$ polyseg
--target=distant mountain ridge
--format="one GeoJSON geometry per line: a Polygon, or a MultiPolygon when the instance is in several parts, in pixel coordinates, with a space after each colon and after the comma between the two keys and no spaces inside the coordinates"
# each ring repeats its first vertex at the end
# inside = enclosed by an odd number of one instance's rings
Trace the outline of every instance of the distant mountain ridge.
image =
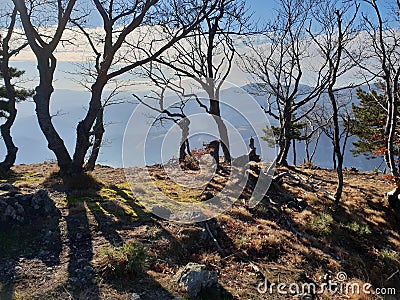
{"type": "MultiPolygon", "coordinates": [[[[53,160],[54,156],[52,152],[48,150],[46,141],[37,123],[34,104],[33,102],[25,102],[18,104],[18,116],[12,131],[15,142],[19,149],[17,160],[17,164],[23,163],[27,164],[40,162],[46,160],[53,160]]],[[[75,143],[75,133],[77,122],[84,117],[90,95],[88,92],[67,90],[55,90],[51,106],[52,113],[60,115],[54,117],[54,123],[56,128],[65,142],[68,149],[72,151],[75,143]]],[[[122,145],[125,128],[131,114],[137,105],[131,102],[111,106],[106,108],[105,119],[106,127],[105,140],[105,144],[101,151],[98,162],[102,164],[110,165],[115,167],[122,166],[122,145]]],[[[361,156],[355,158],[350,152],[354,138],[350,138],[345,155],[345,166],[357,168],[361,170],[370,170],[378,167],[381,159],[369,160],[361,156]]],[[[332,168],[332,146],[330,140],[323,136],[320,141],[314,161],[316,165],[326,168],[332,168]]],[[[222,97],[232,97],[239,98],[237,89],[229,89],[221,90],[222,97]]],[[[304,144],[299,142],[297,146],[297,162],[300,163],[304,160],[304,144]]],[[[261,96],[255,96],[254,98],[260,105],[264,105],[266,100],[261,96]]],[[[127,93],[121,96],[130,101],[134,100],[131,95],[127,93]]],[[[251,83],[242,87],[243,91],[248,92],[251,87],[251,83]]],[[[0,147],[0,155],[4,155],[5,151],[4,146],[0,147]]],[[[149,117],[143,116],[144,123],[150,122],[149,117]]],[[[142,128],[137,128],[138,132],[145,129],[148,125],[144,124],[142,128]]],[[[292,153],[290,150],[288,161],[292,163],[292,153]]],[[[224,117],[224,108],[221,108],[222,114],[224,117]]],[[[275,122],[269,118],[273,125],[275,122]]],[[[305,84],[302,88],[308,88],[305,84]]],[[[238,128],[241,125],[236,124],[238,128]]],[[[140,95],[144,95],[143,91],[140,95]]],[[[155,158],[154,163],[157,162],[155,158]]]]}

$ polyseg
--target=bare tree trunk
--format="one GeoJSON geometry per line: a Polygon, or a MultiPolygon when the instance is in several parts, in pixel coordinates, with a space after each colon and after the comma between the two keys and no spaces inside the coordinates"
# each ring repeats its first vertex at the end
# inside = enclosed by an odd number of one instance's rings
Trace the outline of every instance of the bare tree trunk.
{"type": "MultiPolygon", "coordinates": [[[[394,146],[394,142],[396,135],[398,111],[398,85],[399,75],[398,77],[399,72],[399,70],[394,79],[394,84],[392,92],[392,104],[391,111],[388,112],[391,114],[391,119],[389,132],[388,139],[388,148],[390,165],[392,172],[393,176],[399,177],[400,173],[398,167],[396,167],[394,146]]],[[[399,163],[399,167],[400,169],[400,165],[399,163]]]]}
{"type": "Polygon", "coordinates": [[[296,166],[296,141],[294,138],[292,143],[293,145],[293,166],[296,166]]]}
{"type": "Polygon", "coordinates": [[[387,138],[387,154],[385,154],[385,159],[387,164],[390,169],[392,174],[398,178],[399,174],[396,167],[394,155],[394,140],[396,125],[396,120],[397,102],[393,94],[392,89],[389,82],[387,86],[388,90],[388,113],[385,128],[385,135],[387,138]]]}
{"type": "Polygon", "coordinates": [[[74,154],[70,170],[70,174],[79,174],[83,173],[84,169],[83,168],[86,155],[90,147],[90,132],[97,117],[98,113],[102,108],[101,103],[101,97],[103,89],[104,89],[105,83],[97,81],[92,87],[92,96],[90,102],[88,111],[84,119],[79,122],[77,128],[77,136],[74,154]]]}
{"type": "Polygon", "coordinates": [[[52,85],[55,66],[55,58],[43,56],[38,61],[38,66],[40,77],[40,84],[35,88],[36,94],[32,97],[36,105],[36,112],[39,125],[48,143],[48,148],[55,153],[60,171],[61,174],[67,174],[72,160],[64,144],[64,142],[57,132],[52,122],[52,118],[50,114],[49,105],[50,99],[54,89],[52,85]],[[52,63],[50,66],[50,59],[52,63]]]}
{"type": "MultiPolygon", "coordinates": [[[[387,33],[385,21],[376,0],[366,1],[374,9],[376,18],[377,26],[373,28],[374,35],[371,35],[373,42],[373,52],[377,54],[381,64],[381,69],[376,73],[377,77],[381,77],[384,82],[387,105],[387,117],[384,134],[386,140],[386,151],[384,155],[385,163],[389,167],[391,174],[395,177],[396,185],[396,189],[388,193],[392,198],[387,199],[392,207],[395,203],[391,201],[397,201],[397,197],[400,192],[400,186],[399,182],[400,174],[399,154],[395,152],[394,144],[397,132],[397,123],[399,98],[399,87],[400,67],[398,57],[398,46],[397,31],[387,33]],[[394,159],[397,154],[398,160],[394,159]],[[382,76],[380,73],[383,71],[382,76]],[[396,168],[396,162],[398,165],[396,168]]],[[[400,9],[400,1],[397,1],[397,9],[392,10],[393,15],[397,16],[400,9]]],[[[368,19],[369,24],[373,25],[368,19]]]]}
{"type": "Polygon", "coordinates": [[[12,0],[19,13],[19,16],[22,23],[27,40],[36,57],[37,61],[40,80],[39,85],[35,88],[36,94],[32,97],[36,105],[36,112],[39,125],[48,143],[48,148],[53,151],[56,156],[61,175],[67,175],[72,161],[63,141],[57,132],[53,125],[50,113],[50,99],[54,90],[53,85],[54,74],[56,67],[56,59],[53,54],[59,43],[76,2],[76,0],[62,1],[55,2],[58,10],[58,17],[55,26],[56,29],[54,35],[50,34],[46,40],[49,41],[44,41],[32,22],[32,17],[26,6],[24,1],[12,0]]]}
{"type": "Polygon", "coordinates": [[[316,153],[317,147],[318,146],[321,135],[321,132],[319,131],[316,139],[315,142],[312,152],[309,159],[309,163],[312,164],[313,159],[316,153]]]}
{"type": "Polygon", "coordinates": [[[334,162],[335,166],[337,172],[338,180],[336,191],[334,196],[336,205],[338,204],[341,198],[344,183],[343,176],[343,156],[341,151],[340,142],[340,128],[338,118],[338,109],[335,97],[331,87],[329,87],[328,92],[332,107],[333,112],[332,117],[334,128],[334,136],[333,140],[334,152],[334,162]],[[336,164],[337,161],[337,166],[336,164]]]}
{"type": "Polygon", "coordinates": [[[0,126],[1,135],[2,135],[7,151],[6,157],[0,164],[0,171],[4,173],[8,172],[15,162],[18,149],[15,145],[12,138],[10,130],[15,120],[17,112],[16,105],[16,99],[15,90],[11,83],[11,78],[9,70],[9,57],[8,53],[9,51],[7,43],[3,43],[3,51],[1,68],[1,72],[3,77],[5,88],[7,92],[8,100],[8,112],[9,114],[5,123],[0,126]]]}
{"type": "Polygon", "coordinates": [[[186,143],[187,142],[183,141],[183,144],[181,140],[181,142],[179,150],[179,162],[182,163],[184,162],[187,155],[186,150],[186,143]]]}
{"type": "Polygon", "coordinates": [[[333,165],[333,169],[336,170],[337,168],[337,164],[336,155],[334,147],[335,147],[334,144],[335,143],[332,143],[333,147],[332,156],[333,165]]]}
{"type": "Polygon", "coordinates": [[[343,170],[343,158],[342,154],[335,154],[337,155],[338,165],[337,170],[338,182],[336,191],[334,196],[336,205],[337,204],[339,204],[342,194],[344,185],[343,170]]]}
{"type": "Polygon", "coordinates": [[[220,137],[221,145],[222,150],[224,155],[224,161],[230,163],[231,161],[231,157],[229,147],[229,142],[227,129],[225,124],[221,118],[219,117],[214,116],[214,120],[215,119],[217,124],[220,137]]]}
{"type": "Polygon", "coordinates": [[[221,145],[224,156],[225,162],[231,162],[231,157],[229,147],[229,141],[228,134],[226,126],[221,117],[219,102],[213,94],[215,93],[208,93],[210,98],[210,107],[209,112],[213,117],[216,123],[218,128],[221,145]]]}
{"type": "Polygon", "coordinates": [[[104,126],[104,107],[102,107],[98,112],[98,114],[96,118],[96,122],[93,128],[94,139],[90,156],[86,164],[85,169],[87,171],[93,171],[95,167],[96,162],[98,158],[99,152],[102,144],[103,136],[105,131],[104,126]]]}
{"type": "Polygon", "coordinates": [[[189,155],[190,153],[189,143],[188,139],[189,133],[189,128],[190,122],[188,118],[184,118],[178,122],[178,124],[180,128],[182,133],[181,135],[181,139],[179,153],[179,162],[183,162],[185,159],[186,155],[189,155]]]}
{"type": "Polygon", "coordinates": [[[379,50],[382,70],[384,75],[382,77],[385,83],[387,98],[387,117],[384,134],[387,139],[387,150],[384,156],[386,164],[388,165],[393,176],[398,177],[400,176],[398,169],[396,167],[394,148],[394,140],[396,133],[397,120],[398,110],[397,112],[398,104],[398,82],[400,74],[400,69],[398,66],[394,66],[391,58],[392,46],[390,46],[385,43],[384,32],[384,24],[377,4],[375,0],[373,0],[369,3],[375,11],[378,23],[378,35],[374,43],[376,46],[375,51],[379,50]],[[393,73],[395,69],[395,73],[393,73]]]}
{"type": "Polygon", "coordinates": [[[220,144],[219,140],[214,140],[209,143],[209,149],[211,149],[211,154],[214,160],[217,165],[218,167],[220,163],[219,160],[219,144],[220,144]]]}
{"type": "Polygon", "coordinates": [[[191,151],[190,146],[189,139],[186,139],[186,144],[185,142],[186,146],[186,150],[189,155],[190,155],[191,151]]]}
{"type": "Polygon", "coordinates": [[[305,163],[311,164],[310,158],[310,154],[309,149],[310,142],[307,138],[305,141],[305,152],[306,156],[305,163]]]}
{"type": "Polygon", "coordinates": [[[291,117],[290,110],[291,109],[287,108],[287,112],[284,113],[284,119],[282,123],[281,124],[281,130],[279,144],[279,150],[277,158],[277,165],[282,166],[288,166],[287,158],[291,143],[291,137],[290,133],[291,125],[291,117]]]}
{"type": "Polygon", "coordinates": [[[307,163],[311,165],[316,152],[317,147],[320,139],[321,134],[319,131],[315,140],[315,143],[312,150],[312,151],[310,155],[310,142],[307,138],[305,141],[306,162],[307,163]]]}
{"type": "Polygon", "coordinates": [[[282,149],[280,146],[280,148],[277,159],[277,165],[282,166],[288,166],[287,158],[290,147],[290,139],[285,139],[282,144],[282,149]]]}

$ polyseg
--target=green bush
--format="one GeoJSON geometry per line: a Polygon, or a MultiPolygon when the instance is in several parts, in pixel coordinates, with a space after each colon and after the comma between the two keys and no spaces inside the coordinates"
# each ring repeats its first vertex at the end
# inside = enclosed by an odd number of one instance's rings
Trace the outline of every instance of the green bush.
{"type": "Polygon", "coordinates": [[[399,257],[398,252],[395,251],[390,249],[385,248],[380,250],[380,254],[381,256],[384,260],[393,262],[394,261],[398,261],[399,257]]]}
{"type": "Polygon", "coordinates": [[[328,235],[332,233],[331,224],[333,223],[333,219],[331,215],[326,213],[320,213],[320,214],[310,221],[308,225],[309,228],[314,231],[319,235],[328,235]]]}
{"type": "Polygon", "coordinates": [[[371,231],[368,225],[363,225],[358,223],[354,221],[355,222],[349,223],[349,224],[345,226],[347,228],[358,235],[359,236],[363,236],[367,235],[371,233],[371,231]]]}
{"type": "Polygon", "coordinates": [[[99,269],[107,276],[132,275],[138,274],[144,270],[146,266],[147,262],[147,249],[143,244],[138,242],[132,243],[126,243],[121,246],[115,247],[112,246],[101,249],[100,254],[100,262],[99,269]]]}

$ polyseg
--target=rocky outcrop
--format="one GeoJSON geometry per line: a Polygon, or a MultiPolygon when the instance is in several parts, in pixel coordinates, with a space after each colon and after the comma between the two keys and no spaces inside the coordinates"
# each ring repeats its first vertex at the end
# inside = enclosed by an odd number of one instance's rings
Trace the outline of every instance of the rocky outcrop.
{"type": "Polygon", "coordinates": [[[53,202],[49,197],[47,191],[42,189],[30,194],[22,194],[17,187],[7,183],[5,184],[0,184],[0,228],[5,228],[5,226],[9,227],[13,225],[24,224],[29,224],[32,219],[43,216],[53,215],[59,213],[53,202]]]}

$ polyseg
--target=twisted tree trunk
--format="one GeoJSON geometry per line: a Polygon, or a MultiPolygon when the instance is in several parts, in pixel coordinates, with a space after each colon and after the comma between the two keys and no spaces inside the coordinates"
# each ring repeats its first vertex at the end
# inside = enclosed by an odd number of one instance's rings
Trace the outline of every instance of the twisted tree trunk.
{"type": "MultiPolygon", "coordinates": [[[[84,119],[79,122],[76,130],[77,134],[75,149],[72,162],[71,161],[70,172],[72,174],[80,174],[84,172],[84,168],[83,168],[86,155],[91,145],[90,141],[91,131],[94,124],[99,114],[99,111],[102,110],[101,100],[101,96],[106,82],[102,80],[98,80],[92,87],[92,93],[88,111],[84,119]]],[[[103,134],[99,128],[98,137],[103,134]]],[[[97,141],[101,144],[101,139],[97,141]]],[[[98,151],[99,149],[95,150],[98,151]]]]}
{"type": "Polygon", "coordinates": [[[61,175],[67,175],[69,172],[70,165],[72,161],[67,149],[64,144],[64,142],[57,132],[53,125],[49,107],[50,99],[54,89],[52,85],[54,72],[56,65],[56,60],[52,55],[48,56],[44,54],[38,57],[38,68],[40,76],[40,84],[35,88],[36,94],[32,97],[36,105],[36,112],[39,125],[48,143],[48,148],[55,153],[60,170],[61,175]]]}
{"type": "Polygon", "coordinates": [[[343,175],[343,154],[341,150],[340,143],[340,128],[338,118],[338,109],[336,101],[334,94],[332,90],[333,85],[328,88],[328,94],[331,101],[332,109],[333,113],[332,116],[334,128],[334,136],[333,140],[334,152],[334,163],[336,166],[338,181],[336,191],[334,196],[336,205],[340,200],[342,195],[344,182],[343,175]]]}
{"type": "Polygon", "coordinates": [[[189,129],[190,121],[188,118],[184,118],[178,122],[178,126],[180,127],[182,133],[181,135],[181,139],[179,153],[179,162],[183,162],[185,160],[186,156],[186,155],[190,155],[190,150],[188,138],[189,136],[189,129]]]}
{"type": "Polygon", "coordinates": [[[85,166],[85,170],[88,171],[93,171],[99,154],[100,149],[102,145],[103,136],[105,132],[104,125],[104,108],[102,107],[98,112],[93,130],[94,139],[90,156],[85,166]]]}
{"type": "MultiPolygon", "coordinates": [[[[231,162],[231,157],[229,147],[230,149],[229,143],[229,139],[227,130],[226,126],[221,117],[220,107],[219,102],[217,95],[214,94],[214,92],[209,92],[210,103],[210,107],[209,112],[213,117],[217,125],[220,139],[220,142],[224,156],[225,162],[231,162]]],[[[214,148],[215,153],[219,153],[219,150],[215,149],[214,148]]]]}
{"type": "Polygon", "coordinates": [[[11,76],[9,70],[9,62],[8,47],[7,43],[3,43],[3,51],[1,67],[1,72],[3,77],[5,88],[7,92],[8,100],[8,116],[5,123],[0,126],[0,130],[6,147],[7,152],[4,160],[0,164],[0,171],[4,173],[8,172],[15,162],[18,149],[15,145],[12,138],[11,133],[11,128],[14,123],[17,114],[16,103],[16,95],[15,90],[11,82],[11,76]]]}
{"type": "Polygon", "coordinates": [[[277,158],[277,165],[282,166],[288,166],[287,158],[291,143],[291,133],[292,117],[290,111],[291,108],[287,107],[286,106],[283,116],[283,120],[281,123],[281,127],[280,138],[278,142],[279,150],[277,158]]]}

